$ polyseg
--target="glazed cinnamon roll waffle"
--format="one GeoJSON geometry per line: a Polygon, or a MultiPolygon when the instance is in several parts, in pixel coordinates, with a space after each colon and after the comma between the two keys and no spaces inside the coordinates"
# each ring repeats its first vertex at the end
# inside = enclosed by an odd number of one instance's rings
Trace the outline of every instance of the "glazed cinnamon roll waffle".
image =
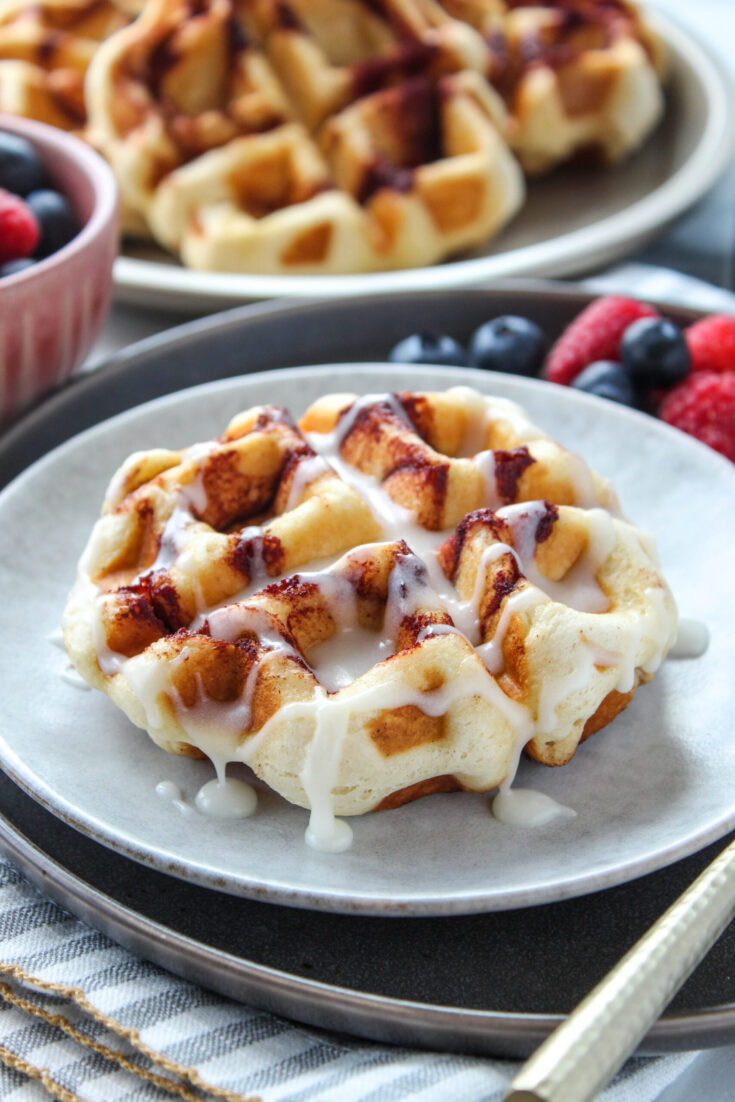
{"type": "Polygon", "coordinates": [[[133,454],[113,478],[84,554],[63,620],[67,652],[82,678],[103,691],[166,751],[211,759],[221,779],[229,762],[244,762],[277,793],[311,811],[308,840],[319,849],[340,849],[349,844],[349,826],[334,817],[390,808],[436,791],[510,789],[521,752],[549,765],[565,764],[583,739],[610,722],[660,666],[676,631],[676,610],[649,537],[621,517],[613,487],[534,426],[517,405],[458,386],[443,393],[328,396],[309,407],[297,427],[283,408],[259,407],[235,417],[221,437],[180,451],[156,450],[133,454]]]}

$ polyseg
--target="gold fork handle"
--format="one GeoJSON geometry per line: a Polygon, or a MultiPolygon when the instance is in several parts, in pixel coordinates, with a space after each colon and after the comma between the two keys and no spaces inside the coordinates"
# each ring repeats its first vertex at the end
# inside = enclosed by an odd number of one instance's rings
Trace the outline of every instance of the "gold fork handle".
{"type": "Polygon", "coordinates": [[[588,1102],[603,1088],[644,1036],[677,991],[735,915],[735,841],[716,858],[525,1063],[511,1083],[504,1102],[588,1102]]]}

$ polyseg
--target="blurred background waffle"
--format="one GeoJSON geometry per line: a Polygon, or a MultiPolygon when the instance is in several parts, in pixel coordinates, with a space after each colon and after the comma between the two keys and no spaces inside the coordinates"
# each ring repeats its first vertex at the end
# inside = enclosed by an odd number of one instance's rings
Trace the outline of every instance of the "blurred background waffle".
{"type": "Polygon", "coordinates": [[[84,96],[84,81],[88,67],[100,42],[129,23],[136,13],[135,0],[10,0],[0,0],[0,112],[31,118],[85,136],[87,117],[84,96]]]}
{"type": "Polygon", "coordinates": [[[41,5],[8,0],[0,16],[0,107],[80,130],[111,161],[125,206],[142,230],[197,269],[272,274],[341,274],[423,266],[490,239],[521,209],[525,176],[582,156],[613,164],[640,145],[662,115],[664,56],[658,39],[626,0],[550,0],[533,4],[513,0],[383,0],[378,4],[352,0],[148,0],[134,24],[135,6],[116,2],[41,5]],[[86,122],[80,90],[87,66],[86,122]]]}

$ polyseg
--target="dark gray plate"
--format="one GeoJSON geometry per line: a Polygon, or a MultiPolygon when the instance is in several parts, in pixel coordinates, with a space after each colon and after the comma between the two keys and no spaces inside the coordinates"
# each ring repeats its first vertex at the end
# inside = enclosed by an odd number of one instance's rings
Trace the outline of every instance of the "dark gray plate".
{"type": "MultiPolygon", "coordinates": [[[[108,851],[50,816],[4,777],[0,781],[0,845],[44,891],[139,954],[228,995],[309,1023],[373,1038],[454,1050],[519,1056],[528,1052],[610,967],[690,881],[724,843],[632,883],[583,898],[516,911],[462,917],[389,919],[320,914],[234,898],[168,877],[108,851]]],[[[286,307],[255,306],[196,323],[120,355],[104,371],[67,387],[29,415],[0,441],[0,471],[4,482],[57,443],[106,416],[175,389],[213,379],[253,371],[317,361],[380,360],[394,341],[409,330],[438,327],[463,339],[485,318],[504,311],[532,315],[554,335],[586,302],[586,297],[550,287],[532,291],[508,288],[286,307]]],[[[735,931],[727,932],[646,1039],[645,1051],[698,1047],[735,1040],[735,979],[730,970],[735,931]]],[[[684,321],[683,311],[667,312],[684,321]]]]}

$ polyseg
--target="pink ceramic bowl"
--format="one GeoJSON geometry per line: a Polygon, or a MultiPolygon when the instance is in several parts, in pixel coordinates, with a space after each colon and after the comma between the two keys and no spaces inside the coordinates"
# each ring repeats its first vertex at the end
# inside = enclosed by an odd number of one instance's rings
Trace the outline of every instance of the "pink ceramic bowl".
{"type": "Polygon", "coordinates": [[[69,198],[83,228],[69,244],[26,271],[0,279],[0,422],[6,422],[69,376],[85,358],[102,327],[109,307],[112,289],[112,267],[118,248],[116,184],[109,168],[99,156],[79,140],[62,131],[40,123],[0,114],[0,129],[26,137],[38,150],[53,186],[69,198]]]}

